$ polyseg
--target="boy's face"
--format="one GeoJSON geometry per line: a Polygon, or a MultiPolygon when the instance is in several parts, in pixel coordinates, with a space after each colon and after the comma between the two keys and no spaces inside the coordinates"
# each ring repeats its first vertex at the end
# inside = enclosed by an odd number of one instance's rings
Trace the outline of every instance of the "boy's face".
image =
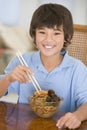
{"type": "Polygon", "coordinates": [[[64,41],[64,33],[62,25],[60,28],[55,27],[53,28],[49,28],[45,27],[37,28],[36,31],[36,43],[42,55],[48,56],[52,56],[56,54],[58,55],[63,47],[64,41]]]}

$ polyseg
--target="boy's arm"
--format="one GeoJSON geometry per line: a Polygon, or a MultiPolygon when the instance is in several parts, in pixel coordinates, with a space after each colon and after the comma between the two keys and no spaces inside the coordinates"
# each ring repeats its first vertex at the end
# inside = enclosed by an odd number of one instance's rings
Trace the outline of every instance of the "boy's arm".
{"type": "Polygon", "coordinates": [[[66,127],[70,129],[74,129],[79,127],[81,124],[81,122],[87,119],[87,103],[84,104],[78,108],[75,112],[71,113],[69,112],[64,115],[64,116],[59,119],[56,126],[59,128],[66,127]]]}
{"type": "Polygon", "coordinates": [[[87,119],[87,103],[84,104],[77,109],[73,114],[74,114],[81,120],[79,121],[83,121],[87,119]]]}
{"type": "Polygon", "coordinates": [[[9,75],[7,75],[7,76],[1,79],[0,80],[0,97],[2,97],[7,91],[8,87],[10,84],[9,75]]]}
{"type": "Polygon", "coordinates": [[[27,72],[28,72],[32,74],[32,72],[28,67],[20,65],[19,65],[17,66],[16,66],[14,70],[9,74],[5,77],[1,79],[0,80],[0,97],[4,95],[6,92],[10,84],[11,83],[17,81],[21,83],[25,83],[31,80],[29,78],[27,74],[27,72]]]}

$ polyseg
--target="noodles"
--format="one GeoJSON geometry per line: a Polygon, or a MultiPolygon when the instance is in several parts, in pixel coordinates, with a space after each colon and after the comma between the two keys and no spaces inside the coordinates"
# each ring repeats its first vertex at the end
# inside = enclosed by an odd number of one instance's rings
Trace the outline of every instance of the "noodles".
{"type": "Polygon", "coordinates": [[[30,100],[30,104],[32,109],[38,116],[46,118],[52,116],[55,112],[56,114],[56,110],[57,111],[59,107],[61,102],[61,98],[57,96],[53,90],[43,91],[42,89],[40,92],[39,90],[39,95],[36,91],[34,94],[30,99],[29,102],[30,100]]]}

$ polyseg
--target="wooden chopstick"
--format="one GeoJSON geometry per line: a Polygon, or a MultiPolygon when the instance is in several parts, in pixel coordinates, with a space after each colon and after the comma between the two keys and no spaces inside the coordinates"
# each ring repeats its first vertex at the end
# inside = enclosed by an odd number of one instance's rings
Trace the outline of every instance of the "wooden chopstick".
{"type": "MultiPolygon", "coordinates": [[[[40,86],[35,77],[33,76],[35,75],[32,75],[27,72],[27,74],[31,80],[31,81],[35,88],[38,93],[39,93],[39,90],[41,90],[40,86]]],[[[27,66],[28,68],[28,66],[22,55],[20,51],[18,49],[18,52],[16,54],[21,64],[27,66]]]]}
{"type": "MultiPolygon", "coordinates": [[[[29,74],[33,79],[33,80],[36,84],[39,90],[41,90],[40,86],[36,79],[34,75],[29,74]]],[[[24,63],[25,66],[29,67],[25,60],[24,59],[20,51],[18,49],[18,53],[24,63]]]]}

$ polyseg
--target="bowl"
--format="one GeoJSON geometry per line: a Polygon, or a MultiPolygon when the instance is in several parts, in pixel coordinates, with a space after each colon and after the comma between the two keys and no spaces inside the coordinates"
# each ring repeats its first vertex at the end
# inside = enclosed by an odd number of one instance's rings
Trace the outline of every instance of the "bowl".
{"type": "Polygon", "coordinates": [[[63,99],[59,97],[55,94],[53,90],[44,91],[42,90],[40,91],[38,92],[40,93],[35,92],[33,96],[29,98],[29,103],[31,108],[34,112],[34,113],[40,117],[44,118],[48,118],[53,116],[58,110],[60,107],[63,100],[63,99]],[[52,93],[53,91],[53,95],[52,93]]]}

